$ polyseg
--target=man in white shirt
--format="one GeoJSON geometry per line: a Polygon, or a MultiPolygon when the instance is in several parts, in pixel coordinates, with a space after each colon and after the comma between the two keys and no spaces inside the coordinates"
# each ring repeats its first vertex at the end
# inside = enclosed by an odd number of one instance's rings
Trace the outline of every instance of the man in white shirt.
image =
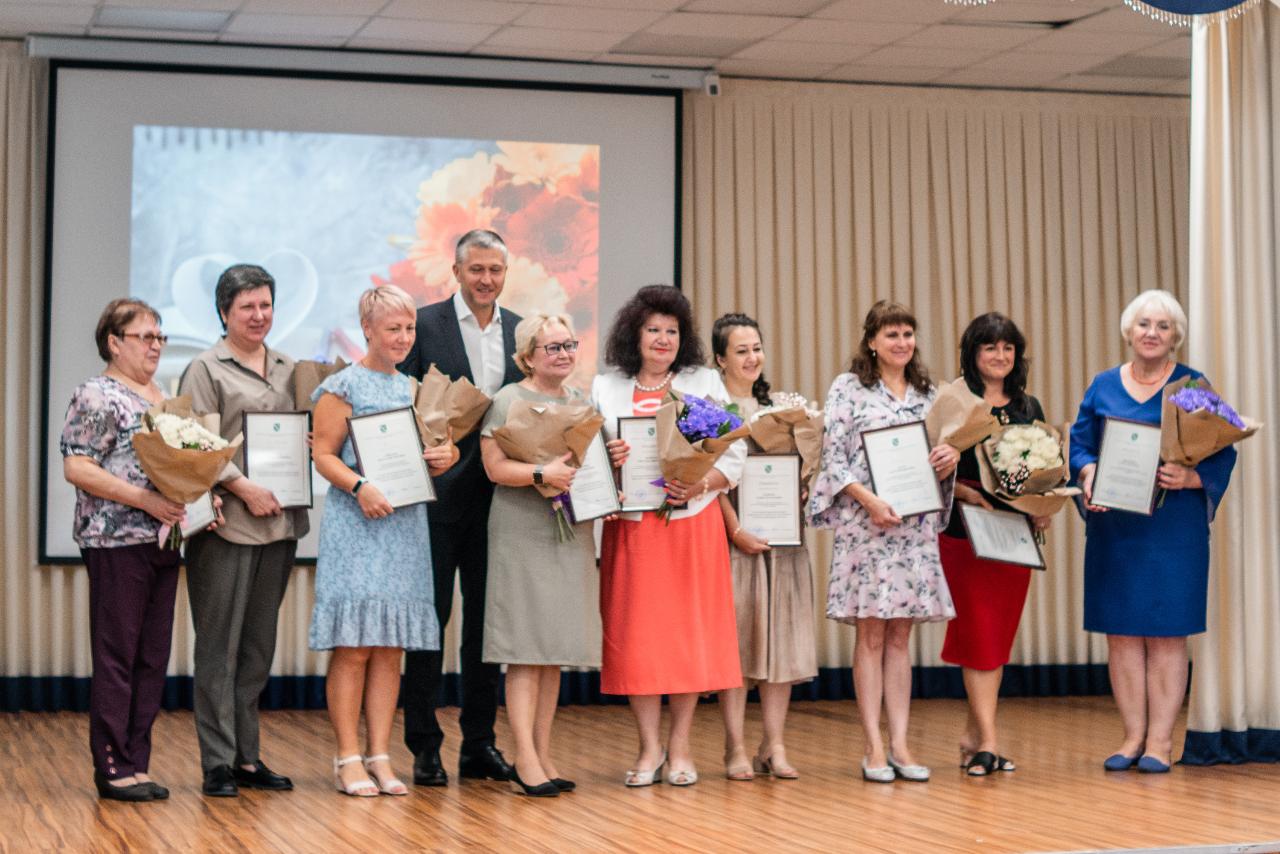
{"type": "MultiPolygon", "coordinates": [[[[459,579],[462,600],[461,693],[459,776],[463,778],[508,780],[512,771],[494,742],[499,666],[482,662],[487,546],[487,518],[494,487],[486,476],[480,456],[477,432],[458,441],[460,461],[434,481],[438,497],[428,510],[436,605],[442,635],[452,610],[455,570],[459,579]]],[[[507,270],[507,248],[497,233],[478,229],[463,235],[457,245],[453,271],[460,289],[450,298],[418,310],[415,346],[398,369],[419,380],[432,364],[453,380],[464,376],[490,397],[504,385],[523,378],[513,360],[515,327],[522,318],[498,305],[507,270]]],[[[443,737],[435,712],[441,677],[441,652],[415,651],[406,653],[404,688],[406,746],[415,754],[414,780],[417,785],[447,785],[447,775],[438,756],[443,737]]]]}

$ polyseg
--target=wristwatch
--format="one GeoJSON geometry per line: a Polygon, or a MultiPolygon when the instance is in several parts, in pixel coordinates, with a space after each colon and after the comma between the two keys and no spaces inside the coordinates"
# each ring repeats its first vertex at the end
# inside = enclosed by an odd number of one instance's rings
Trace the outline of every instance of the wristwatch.
{"type": "Polygon", "coordinates": [[[536,465],[532,475],[534,485],[541,485],[544,483],[543,474],[543,467],[540,465],[536,465]]]}

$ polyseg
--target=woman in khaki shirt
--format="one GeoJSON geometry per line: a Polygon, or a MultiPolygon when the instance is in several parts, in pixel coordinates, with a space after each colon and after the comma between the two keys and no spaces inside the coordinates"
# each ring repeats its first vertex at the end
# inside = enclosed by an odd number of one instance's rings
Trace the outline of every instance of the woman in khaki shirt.
{"type": "MultiPolygon", "coordinates": [[[[291,779],[270,770],[260,758],[257,699],[267,682],[275,648],[278,612],[293,565],[298,541],[310,529],[306,509],[283,510],[273,493],[242,475],[240,454],[225,468],[218,487],[227,524],[187,541],[187,584],[195,630],[194,706],[206,796],[236,797],[239,787],[278,790],[292,789],[291,779]]],[[[183,374],[179,392],[190,395],[195,411],[220,413],[222,437],[230,439],[241,432],[244,411],[293,411],[292,385],[293,359],[264,344],[272,327],[275,281],[263,267],[241,264],[223,271],[216,286],[215,302],[226,336],[195,358],[183,374]]]]}

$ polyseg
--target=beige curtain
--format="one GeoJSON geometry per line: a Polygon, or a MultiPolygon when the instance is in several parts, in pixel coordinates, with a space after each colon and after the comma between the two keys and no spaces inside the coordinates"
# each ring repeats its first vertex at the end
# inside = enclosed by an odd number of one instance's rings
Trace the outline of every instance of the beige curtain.
{"type": "Polygon", "coordinates": [[[1191,358],[1240,409],[1266,423],[1263,432],[1241,445],[1233,483],[1214,526],[1208,632],[1193,643],[1193,683],[1184,760],[1199,763],[1280,760],[1280,577],[1280,511],[1275,484],[1280,483],[1280,461],[1275,431],[1280,424],[1280,394],[1276,390],[1278,315],[1277,275],[1280,270],[1280,40],[1280,8],[1272,0],[1235,19],[1196,23],[1193,35],[1190,286],[1191,358]]]}
{"type": "MultiPolygon", "coordinates": [[[[936,379],[958,374],[958,337],[970,318],[988,310],[1005,311],[1025,330],[1033,360],[1030,387],[1054,422],[1071,421],[1090,377],[1123,358],[1118,316],[1125,303],[1143,289],[1162,286],[1185,296],[1187,283],[1188,105],[1184,99],[962,91],[727,80],[720,96],[686,95],[683,278],[704,331],[720,313],[741,309],[763,324],[771,383],[821,400],[834,376],[846,368],[871,302],[886,296],[913,306],[920,324],[918,338],[936,379]]],[[[1105,641],[1082,632],[1082,525],[1068,509],[1055,520],[1047,552],[1049,572],[1037,574],[1014,652],[1014,663],[1081,665],[1105,662],[1105,641]]],[[[819,664],[830,667],[850,665],[851,632],[820,619],[819,664]]],[[[917,664],[937,665],[944,627],[934,624],[915,633],[917,664]]],[[[814,548],[819,613],[824,607],[829,543],[817,536],[814,548]]]]}

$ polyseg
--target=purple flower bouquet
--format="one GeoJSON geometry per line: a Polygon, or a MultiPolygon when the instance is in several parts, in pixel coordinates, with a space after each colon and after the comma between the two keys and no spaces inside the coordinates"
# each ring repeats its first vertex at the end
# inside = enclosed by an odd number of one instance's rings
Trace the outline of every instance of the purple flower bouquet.
{"type": "MultiPolygon", "coordinates": [[[[674,392],[657,412],[657,440],[663,485],[677,479],[686,484],[696,483],[705,477],[718,459],[733,442],[749,434],[749,430],[733,405],[721,406],[709,400],[692,396],[682,396],[674,392]]],[[[668,521],[675,506],[664,500],[657,514],[668,521]]]]}
{"type": "Polygon", "coordinates": [[[1161,459],[1166,462],[1174,462],[1191,467],[1220,450],[1254,434],[1261,425],[1240,415],[1218,395],[1206,379],[1186,378],[1165,386],[1161,424],[1161,459]]]}

